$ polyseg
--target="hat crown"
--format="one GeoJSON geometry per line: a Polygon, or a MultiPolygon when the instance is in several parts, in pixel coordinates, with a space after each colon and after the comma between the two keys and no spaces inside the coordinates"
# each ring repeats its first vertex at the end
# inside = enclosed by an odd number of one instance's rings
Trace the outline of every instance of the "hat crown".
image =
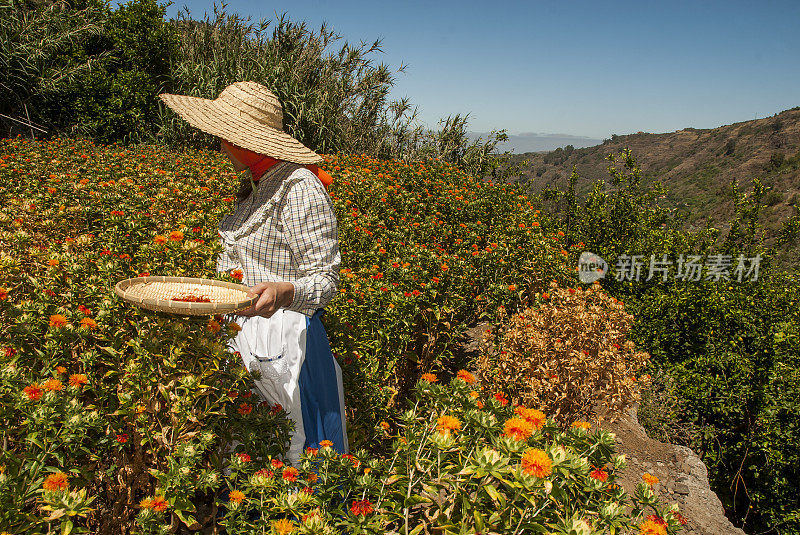
{"type": "Polygon", "coordinates": [[[258,83],[250,81],[245,81],[234,83],[225,88],[215,100],[233,109],[241,116],[247,116],[259,123],[268,127],[283,131],[283,116],[281,104],[277,96],[264,86],[258,83]]]}

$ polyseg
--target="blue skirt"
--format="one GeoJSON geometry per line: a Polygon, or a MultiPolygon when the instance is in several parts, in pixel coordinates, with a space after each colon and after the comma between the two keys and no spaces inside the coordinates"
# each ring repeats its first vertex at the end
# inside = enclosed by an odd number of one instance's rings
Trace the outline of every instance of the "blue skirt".
{"type": "Polygon", "coordinates": [[[318,448],[321,441],[328,440],[333,443],[333,448],[340,454],[349,453],[344,406],[344,394],[341,369],[332,354],[328,338],[320,318],[325,314],[324,308],[319,308],[311,318],[306,318],[307,333],[305,358],[301,368],[298,382],[300,395],[305,443],[304,449],[309,447],[318,448]]]}

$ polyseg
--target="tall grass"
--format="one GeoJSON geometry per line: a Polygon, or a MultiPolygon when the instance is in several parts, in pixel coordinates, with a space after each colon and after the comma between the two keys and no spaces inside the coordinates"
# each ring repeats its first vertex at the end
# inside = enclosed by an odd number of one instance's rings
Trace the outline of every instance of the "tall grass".
{"type": "Polygon", "coordinates": [[[32,131],[7,116],[27,122],[44,123],[48,120],[40,115],[37,96],[56,91],[88,72],[109,54],[105,53],[81,59],[70,57],[69,50],[76,43],[100,34],[106,11],[96,3],[89,3],[81,9],[64,0],[43,1],[33,0],[0,0],[0,91],[0,113],[6,116],[0,123],[4,125],[3,134],[9,136],[19,133],[27,134],[32,131]]]}
{"type": "MultiPolygon", "coordinates": [[[[175,93],[214,99],[228,84],[242,80],[256,81],[268,87],[277,95],[283,106],[285,131],[319,153],[368,154],[379,158],[411,160],[437,158],[454,163],[479,176],[498,173],[499,164],[492,156],[499,141],[505,140],[503,132],[490,134],[489,139],[470,142],[466,134],[467,116],[457,115],[440,121],[441,129],[433,132],[416,123],[418,109],[411,106],[408,98],[389,101],[388,96],[395,81],[395,74],[405,71],[403,64],[393,73],[385,63],[376,64],[372,55],[381,52],[381,39],[355,46],[346,41],[330,52],[342,38],[323,23],[318,32],[309,29],[305,22],[291,22],[284,13],[274,21],[263,19],[255,24],[250,18],[227,12],[225,2],[195,21],[186,8],[171,21],[180,37],[181,47],[173,72],[175,93]]],[[[217,149],[217,140],[195,129],[163,106],[158,136],[174,149],[187,146],[217,149]]]]}

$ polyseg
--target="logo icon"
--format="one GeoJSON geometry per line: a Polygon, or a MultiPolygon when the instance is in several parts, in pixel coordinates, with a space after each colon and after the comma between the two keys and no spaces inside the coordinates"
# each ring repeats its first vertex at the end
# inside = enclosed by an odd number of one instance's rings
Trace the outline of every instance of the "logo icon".
{"type": "Polygon", "coordinates": [[[584,283],[592,283],[604,277],[608,270],[608,265],[606,261],[599,256],[588,251],[583,251],[580,256],[578,263],[578,272],[579,280],[584,283]]]}

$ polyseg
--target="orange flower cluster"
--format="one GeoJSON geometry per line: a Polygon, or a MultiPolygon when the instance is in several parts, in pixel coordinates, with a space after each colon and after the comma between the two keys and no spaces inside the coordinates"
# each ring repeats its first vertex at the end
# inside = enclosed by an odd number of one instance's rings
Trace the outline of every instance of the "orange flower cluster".
{"type": "Polygon", "coordinates": [[[552,460],[546,452],[540,449],[528,449],[523,454],[521,462],[522,470],[526,473],[539,478],[544,478],[548,476],[552,473],[552,460]]]}
{"type": "Polygon", "coordinates": [[[370,501],[365,499],[360,501],[355,500],[353,501],[350,509],[353,514],[357,516],[361,515],[365,516],[370,513],[374,510],[370,501]]]}
{"type": "Polygon", "coordinates": [[[23,388],[24,394],[32,401],[37,401],[41,399],[43,395],[44,391],[37,382],[23,388]]]}
{"type": "Polygon", "coordinates": [[[69,385],[75,387],[79,388],[88,383],[88,379],[86,375],[82,374],[71,374],[68,380],[69,385]]]}
{"type": "Polygon", "coordinates": [[[57,472],[46,477],[44,481],[42,486],[44,490],[54,492],[66,491],[68,488],[68,480],[67,475],[61,472],[57,472]]]}
{"type": "Polygon", "coordinates": [[[68,322],[65,316],[59,314],[55,314],[50,316],[49,321],[49,327],[61,328],[67,326],[68,322]]]}
{"type": "Polygon", "coordinates": [[[293,467],[287,467],[283,470],[282,477],[285,481],[292,482],[296,482],[299,475],[299,471],[293,467]]]}
{"type": "Polygon", "coordinates": [[[474,375],[467,371],[462,369],[457,372],[457,377],[463,381],[468,384],[472,384],[476,383],[476,379],[474,375]]]}
{"type": "Polygon", "coordinates": [[[461,423],[456,417],[448,415],[442,415],[437,420],[437,431],[445,436],[449,436],[452,431],[454,433],[461,430],[461,423]]]}
{"type": "Polygon", "coordinates": [[[273,522],[272,525],[277,535],[288,535],[294,532],[295,528],[293,521],[286,519],[280,519],[273,522]]]}
{"type": "Polygon", "coordinates": [[[504,436],[520,441],[527,440],[533,433],[533,427],[526,419],[515,417],[513,417],[505,421],[503,437],[504,436]]]}
{"type": "Polygon", "coordinates": [[[546,421],[546,415],[540,411],[535,409],[519,406],[515,408],[515,413],[526,420],[526,421],[532,425],[535,430],[540,430],[546,421]]]}
{"type": "Polygon", "coordinates": [[[89,330],[93,330],[97,329],[98,325],[94,319],[87,317],[85,317],[80,320],[80,324],[82,328],[89,330]]]}
{"type": "Polygon", "coordinates": [[[648,473],[645,473],[642,477],[643,481],[649,486],[653,486],[659,483],[659,479],[656,477],[648,473]]]}
{"type": "Polygon", "coordinates": [[[599,481],[604,482],[608,480],[609,474],[602,468],[599,469],[594,466],[594,470],[590,473],[590,477],[599,481]]]}
{"type": "Polygon", "coordinates": [[[426,373],[422,374],[421,379],[430,383],[433,383],[438,381],[438,379],[436,375],[432,373],[426,373]]]}
{"type": "Polygon", "coordinates": [[[639,526],[640,535],[667,535],[666,527],[662,525],[651,520],[647,520],[639,526]]]}
{"type": "Polygon", "coordinates": [[[43,385],[43,389],[50,391],[60,391],[64,389],[63,383],[59,380],[50,378],[43,385]]]}

